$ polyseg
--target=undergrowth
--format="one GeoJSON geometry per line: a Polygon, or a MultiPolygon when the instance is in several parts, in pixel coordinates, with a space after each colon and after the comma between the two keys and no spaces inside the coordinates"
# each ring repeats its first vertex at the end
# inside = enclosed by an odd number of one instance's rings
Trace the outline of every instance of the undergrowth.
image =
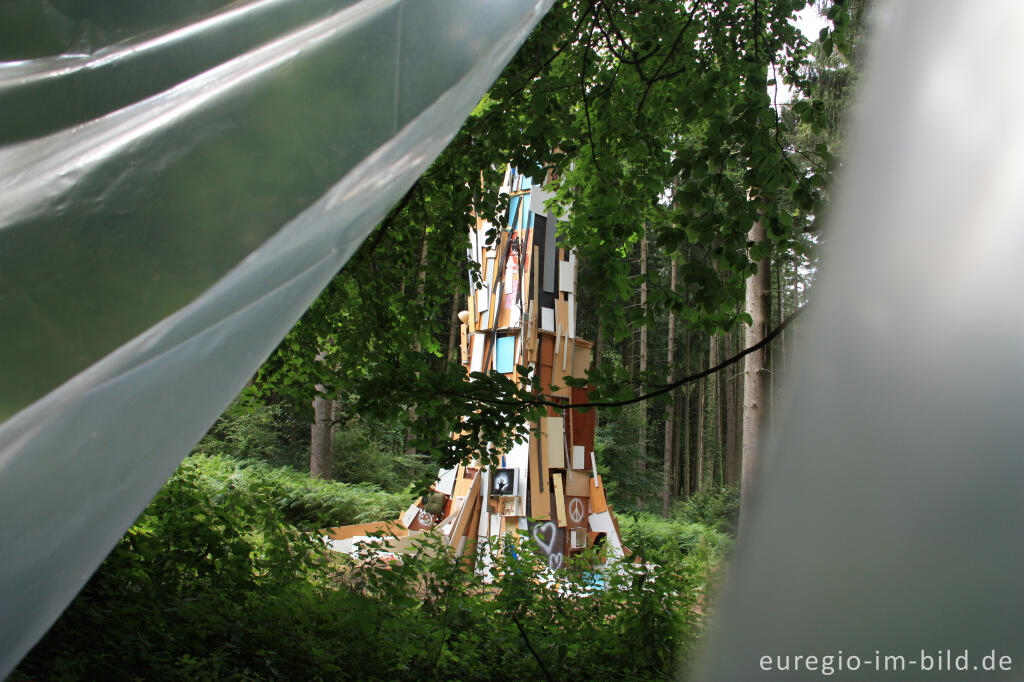
{"type": "Polygon", "coordinates": [[[360,520],[391,504],[388,494],[292,475],[263,463],[245,463],[221,456],[192,456],[180,468],[102,564],[67,610],[11,677],[15,680],[312,680],[379,679],[383,680],[662,679],[672,676],[687,655],[699,631],[696,605],[708,576],[728,541],[714,530],[685,526],[679,540],[671,540],[677,529],[656,532],[653,520],[623,520],[625,534],[651,555],[623,564],[606,576],[607,590],[588,592],[581,586],[590,579],[583,571],[562,571],[563,586],[549,587],[550,576],[524,547],[510,547],[498,558],[489,584],[439,541],[424,539],[417,554],[399,563],[342,568],[312,530],[331,513],[338,522],[360,520]]]}

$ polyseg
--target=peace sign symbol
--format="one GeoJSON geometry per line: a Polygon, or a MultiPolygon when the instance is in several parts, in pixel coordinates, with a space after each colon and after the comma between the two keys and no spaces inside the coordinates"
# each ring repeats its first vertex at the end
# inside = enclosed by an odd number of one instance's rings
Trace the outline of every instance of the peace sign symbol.
{"type": "Polygon", "coordinates": [[[570,517],[574,523],[580,523],[582,520],[585,513],[583,502],[578,498],[574,498],[569,501],[568,510],[570,517]]]}

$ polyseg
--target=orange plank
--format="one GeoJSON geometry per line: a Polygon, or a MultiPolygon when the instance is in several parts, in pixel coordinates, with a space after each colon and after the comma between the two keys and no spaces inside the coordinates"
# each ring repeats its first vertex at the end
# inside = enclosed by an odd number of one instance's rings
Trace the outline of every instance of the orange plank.
{"type": "Polygon", "coordinates": [[[592,479],[590,486],[590,514],[598,514],[608,510],[604,488],[601,482],[601,477],[597,475],[596,479],[592,479]]]}

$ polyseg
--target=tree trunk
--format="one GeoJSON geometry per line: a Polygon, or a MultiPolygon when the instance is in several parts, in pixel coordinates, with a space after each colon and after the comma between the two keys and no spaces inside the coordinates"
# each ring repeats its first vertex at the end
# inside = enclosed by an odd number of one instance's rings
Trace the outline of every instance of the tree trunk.
{"type": "MultiPolygon", "coordinates": [[[[704,470],[701,475],[702,489],[715,482],[715,472],[718,455],[720,450],[718,438],[718,409],[719,405],[718,374],[706,378],[707,385],[705,393],[705,425],[700,437],[705,441],[704,460],[704,470]]],[[[719,333],[715,333],[709,338],[708,368],[715,367],[719,361],[719,333]]]]}
{"type": "MultiPolygon", "coordinates": [[[[331,477],[331,470],[333,449],[332,426],[335,401],[319,395],[313,399],[314,421],[311,425],[310,476],[327,479],[331,477]]],[[[321,393],[326,393],[325,388],[318,384],[315,389],[321,393]]]]}
{"type": "MultiPolygon", "coordinates": [[[[723,371],[727,374],[726,389],[724,399],[727,409],[725,423],[725,429],[727,436],[725,460],[725,485],[734,486],[739,484],[740,462],[740,452],[736,427],[737,417],[736,402],[737,384],[735,367],[731,366],[723,371]]],[[[730,357],[735,353],[732,333],[726,336],[727,347],[726,354],[730,357]]]]}
{"type": "MultiPolygon", "coordinates": [[[[749,523],[750,502],[756,483],[762,419],[766,402],[765,353],[763,348],[744,356],[744,388],[742,454],[740,531],[749,523]]],[[[745,309],[753,321],[746,331],[745,348],[761,343],[765,336],[770,312],[770,265],[767,257],[757,262],[757,273],[746,280],[745,309]]],[[[763,220],[758,220],[753,225],[748,235],[748,242],[761,243],[766,240],[766,232],[763,220]]]]}
{"type": "MultiPolygon", "coordinates": [[[[645,382],[644,375],[647,369],[648,337],[648,329],[646,321],[647,307],[647,251],[646,228],[641,240],[640,269],[641,278],[640,289],[640,304],[642,313],[645,317],[640,328],[639,371],[641,382],[645,382]]],[[[637,468],[641,482],[646,471],[647,445],[647,415],[646,400],[640,403],[641,414],[639,427],[637,468]]],[[[636,499],[638,509],[644,509],[644,500],[639,494],[636,499]]]]}
{"type": "MultiPolygon", "coordinates": [[[[673,415],[678,391],[672,391],[670,401],[665,410],[665,433],[663,466],[662,517],[669,518],[673,492],[673,415]]],[[[668,372],[667,383],[671,384],[674,380],[674,352],[675,318],[674,312],[670,309],[668,320],[667,360],[668,372]]],[[[672,259],[670,269],[670,289],[674,295],[676,287],[677,271],[676,261],[672,259]]]]}
{"type": "Polygon", "coordinates": [[[692,481],[694,493],[702,491],[704,482],[704,466],[706,446],[704,435],[705,425],[706,384],[708,380],[706,378],[698,382],[698,394],[696,402],[697,416],[697,421],[694,434],[696,446],[694,475],[692,481]]]}

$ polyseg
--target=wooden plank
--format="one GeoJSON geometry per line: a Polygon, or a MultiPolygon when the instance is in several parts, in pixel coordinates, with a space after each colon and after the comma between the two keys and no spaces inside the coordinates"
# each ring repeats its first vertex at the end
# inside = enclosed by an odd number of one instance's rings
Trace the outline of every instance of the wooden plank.
{"type": "Polygon", "coordinates": [[[561,473],[552,473],[552,484],[555,500],[555,513],[558,526],[563,528],[567,526],[565,496],[561,473]]]}
{"type": "Polygon", "coordinates": [[[572,468],[578,470],[589,468],[585,466],[585,450],[583,446],[574,444],[572,447],[572,468]]]}
{"type": "Polygon", "coordinates": [[[556,336],[553,349],[551,378],[548,383],[543,384],[543,391],[550,391],[550,395],[563,398],[568,398],[572,395],[570,389],[566,384],[562,378],[566,373],[562,368],[567,365],[567,361],[566,354],[567,350],[564,336],[556,336]],[[554,391],[549,388],[552,384],[557,387],[554,391]]]}
{"type": "Polygon", "coordinates": [[[569,327],[568,302],[559,296],[555,301],[555,313],[556,325],[561,328],[563,334],[567,332],[569,327]]]}
{"type": "Polygon", "coordinates": [[[540,323],[540,328],[541,330],[553,333],[556,331],[555,324],[555,308],[543,307],[541,308],[540,323]]]}
{"type": "Polygon", "coordinates": [[[600,514],[608,509],[604,488],[600,476],[590,480],[590,487],[589,494],[591,514],[600,514]]]}
{"type": "Polygon", "coordinates": [[[451,537],[450,541],[452,545],[458,547],[460,539],[464,538],[469,528],[476,528],[470,524],[474,516],[474,511],[478,509],[479,496],[481,477],[479,471],[473,478],[469,488],[466,493],[465,501],[458,515],[451,537]]]}
{"type": "MultiPolygon", "coordinates": [[[[575,352],[574,353],[571,375],[577,378],[586,378],[587,373],[591,366],[592,344],[577,338],[574,343],[575,352]]],[[[574,397],[573,402],[577,402],[574,397]]]]}
{"type": "Polygon", "coordinates": [[[572,360],[574,353],[574,345],[570,338],[568,328],[565,333],[564,349],[561,369],[563,376],[567,375],[571,376],[572,366],[572,360]]]}
{"type": "Polygon", "coordinates": [[[570,293],[567,296],[566,308],[567,312],[567,320],[566,325],[570,338],[576,338],[576,306],[574,294],[570,293]]]}
{"type": "Polygon", "coordinates": [[[552,381],[553,367],[553,355],[554,339],[552,335],[546,334],[539,334],[539,342],[540,346],[539,353],[539,389],[542,394],[548,394],[550,390],[550,385],[552,381]]]}
{"type": "MultiPolygon", "coordinates": [[[[473,506],[471,516],[465,530],[466,539],[462,546],[461,555],[471,557],[475,556],[478,543],[478,537],[477,533],[480,521],[482,509],[482,505],[478,503],[473,506]]],[[[478,496],[473,499],[478,501],[479,500],[478,496]]]]}
{"type": "Polygon", "coordinates": [[[571,469],[566,469],[565,486],[566,494],[572,496],[589,497],[591,485],[590,471],[582,471],[571,469]]]}
{"type": "Polygon", "coordinates": [[[541,446],[547,457],[548,468],[565,469],[564,444],[564,426],[562,417],[541,417],[541,446]]]}
{"type": "Polygon", "coordinates": [[[588,514],[589,498],[585,496],[574,496],[570,494],[566,496],[567,526],[570,528],[575,528],[586,529],[588,525],[588,514]]]}
{"type": "MultiPolygon", "coordinates": [[[[591,454],[594,449],[594,444],[596,417],[596,409],[593,408],[587,411],[577,410],[570,410],[572,422],[572,445],[582,447],[584,455],[584,466],[579,468],[592,468],[591,454]]],[[[588,391],[584,388],[572,388],[571,393],[571,403],[585,403],[588,399],[588,391]]]]}
{"type": "Polygon", "coordinates": [[[573,293],[574,278],[572,270],[572,263],[568,261],[559,261],[559,280],[558,287],[560,292],[573,293]]]}
{"type": "Polygon", "coordinates": [[[373,533],[381,533],[403,537],[408,535],[409,531],[398,522],[379,521],[375,522],[328,528],[322,533],[333,540],[342,540],[357,536],[364,536],[373,533]]]}
{"type": "Polygon", "coordinates": [[[479,333],[474,333],[472,337],[470,372],[482,372],[484,365],[485,338],[485,334],[479,333]]]}
{"type": "Polygon", "coordinates": [[[547,219],[543,252],[544,267],[543,278],[543,291],[550,293],[554,293],[556,284],[556,264],[557,260],[556,245],[557,220],[547,219]]]}
{"type": "Polygon", "coordinates": [[[545,519],[550,518],[549,486],[545,484],[548,473],[548,467],[545,453],[542,447],[540,438],[535,435],[531,435],[530,442],[530,469],[529,473],[530,491],[530,504],[529,517],[537,519],[545,519]]]}

